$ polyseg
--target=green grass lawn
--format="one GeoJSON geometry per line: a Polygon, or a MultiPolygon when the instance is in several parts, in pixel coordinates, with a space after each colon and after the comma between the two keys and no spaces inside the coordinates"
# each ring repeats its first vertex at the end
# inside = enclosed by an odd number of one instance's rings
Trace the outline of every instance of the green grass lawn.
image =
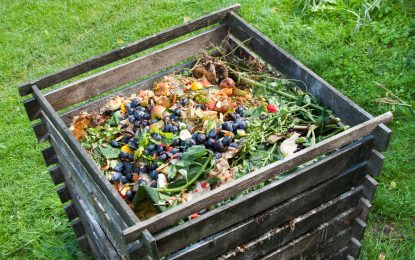
{"type": "MultiPolygon", "coordinates": [[[[237,1],[155,1],[101,1],[97,0],[51,1],[44,0],[30,1],[0,1],[0,241],[0,259],[11,258],[77,258],[82,256],[45,167],[40,152],[43,146],[38,145],[17,92],[17,84],[68,66],[145,36],[229,5],[237,1]]],[[[409,1],[366,0],[367,3],[380,3],[372,8],[359,0],[315,1],[321,5],[313,6],[313,1],[267,0],[255,1],[241,0],[242,8],[240,14],[251,24],[284,48],[365,109],[376,115],[392,109],[395,114],[395,121],[389,125],[394,132],[389,151],[385,153],[386,159],[382,175],[378,178],[379,186],[363,244],[362,259],[376,259],[381,252],[385,253],[387,259],[415,259],[415,117],[413,109],[415,105],[415,2],[409,1]],[[393,105],[376,102],[384,100],[397,101],[392,93],[401,98],[406,105],[393,105]],[[377,85],[385,85],[390,92],[377,85]]]]}

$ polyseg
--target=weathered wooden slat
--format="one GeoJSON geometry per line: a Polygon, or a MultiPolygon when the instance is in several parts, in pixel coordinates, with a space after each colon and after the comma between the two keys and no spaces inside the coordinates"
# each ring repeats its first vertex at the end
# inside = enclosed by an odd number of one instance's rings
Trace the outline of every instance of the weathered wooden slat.
{"type": "Polygon", "coordinates": [[[33,130],[38,141],[38,143],[41,143],[47,140],[49,136],[49,134],[46,127],[43,123],[44,122],[40,121],[32,125],[33,130]]]}
{"type": "Polygon", "coordinates": [[[364,221],[366,221],[368,216],[372,209],[372,205],[371,205],[370,201],[364,198],[361,198],[359,201],[359,207],[361,211],[360,215],[358,216],[364,221]]]}
{"type": "MultiPolygon", "coordinates": [[[[96,193],[95,196],[100,196],[101,192],[109,200],[111,205],[115,208],[117,214],[119,214],[128,225],[132,225],[135,223],[139,223],[139,220],[132,210],[124,202],[105,178],[90,157],[71,133],[62,120],[53,109],[37,87],[33,85],[33,95],[38,101],[42,108],[45,122],[48,127],[49,132],[55,131],[55,136],[59,135],[63,139],[60,145],[55,147],[61,147],[62,143],[68,145],[68,151],[75,153],[73,157],[77,159],[85,170],[84,178],[87,176],[91,177],[93,181],[101,191],[96,193]]],[[[122,246],[122,252],[124,252],[128,249],[124,246],[124,240],[121,235],[116,238],[121,240],[120,246],[122,246]]],[[[91,198],[89,195],[84,198],[91,198]]],[[[53,141],[53,136],[51,136],[51,140],[53,141]]],[[[152,235],[148,234],[147,237],[152,235]]],[[[106,201],[101,199],[100,201],[106,201]]],[[[145,230],[144,232],[149,232],[145,230]]]]}
{"type": "MultiPolygon", "coordinates": [[[[302,193],[289,200],[281,205],[277,205],[270,210],[258,216],[249,219],[228,229],[224,230],[205,239],[189,246],[184,249],[179,251],[168,257],[170,259],[192,259],[199,257],[205,258],[211,256],[223,253],[230,248],[234,248],[276,227],[292,220],[296,217],[326,202],[347,190],[361,181],[359,171],[345,172],[341,177],[337,177],[307,192],[302,193]]],[[[307,231],[308,228],[312,229],[313,225],[317,226],[323,222],[317,218],[310,221],[309,226],[299,226],[294,233],[290,233],[288,229],[284,229],[281,236],[277,236],[275,241],[268,246],[272,247],[289,242],[293,238],[307,231]]],[[[336,205],[343,209],[356,206],[358,198],[362,194],[362,189],[357,189],[351,192],[353,193],[351,200],[347,200],[348,206],[341,203],[333,206],[332,210],[336,212],[336,205]]]]}
{"type": "Polygon", "coordinates": [[[86,113],[90,113],[94,112],[99,111],[102,106],[106,104],[111,97],[120,96],[124,96],[126,97],[132,94],[138,93],[139,90],[144,89],[148,89],[152,87],[154,82],[160,79],[164,76],[174,72],[179,71],[185,68],[192,68],[195,62],[191,61],[174,67],[169,69],[149,78],[136,83],[130,86],[109,94],[97,100],[92,101],[77,107],[66,112],[61,115],[62,120],[68,125],[69,125],[73,117],[79,115],[84,112],[86,113]]]}
{"type": "Polygon", "coordinates": [[[56,188],[56,191],[60,199],[61,203],[65,203],[71,200],[71,195],[69,190],[66,185],[59,186],[61,187],[56,188]]]}
{"type": "Polygon", "coordinates": [[[41,151],[42,154],[46,165],[48,166],[54,164],[56,164],[58,161],[56,155],[56,154],[53,147],[51,146],[49,146],[41,151]]]}
{"type": "Polygon", "coordinates": [[[382,154],[376,150],[373,150],[370,155],[369,159],[368,160],[368,164],[370,172],[370,174],[374,177],[378,176],[380,173],[383,166],[384,160],[385,159],[383,155],[384,154],[382,154]]]}
{"type": "Polygon", "coordinates": [[[240,178],[215,189],[208,193],[190,201],[184,203],[172,209],[159,214],[155,217],[138,223],[133,226],[128,228],[123,232],[128,243],[138,238],[142,230],[147,229],[151,232],[156,231],[173,224],[179,220],[188,216],[217,202],[228,199],[230,197],[249,188],[274,177],[280,174],[319,156],[339,148],[346,144],[361,138],[371,133],[379,124],[390,121],[393,115],[389,112],[378,117],[369,120],[336,135],[308,148],[302,150],[284,159],[268,165],[260,169],[250,173],[240,178]]]}
{"type": "Polygon", "coordinates": [[[89,240],[91,245],[94,249],[93,251],[98,259],[121,259],[120,255],[117,252],[98,223],[92,215],[87,206],[84,202],[78,195],[74,195],[73,200],[79,212],[79,217],[81,220],[83,225],[87,232],[86,232],[91,239],[89,240]]]}
{"type": "MultiPolygon", "coordinates": [[[[282,226],[274,228],[270,228],[263,234],[253,240],[246,243],[242,242],[239,246],[223,255],[218,259],[256,259],[275,250],[280,246],[285,244],[294,239],[312,230],[321,224],[331,220],[339,214],[357,205],[357,200],[362,192],[362,188],[349,191],[309,211],[302,215],[293,217],[292,220],[282,226]]],[[[275,218],[271,214],[268,218],[275,218]]],[[[324,242],[320,245],[324,247],[324,242]]],[[[350,239],[350,236],[347,240],[347,243],[350,239]]]]}
{"type": "Polygon", "coordinates": [[[83,252],[90,252],[91,250],[91,248],[88,240],[87,235],[83,234],[85,235],[82,235],[78,237],[77,238],[77,242],[80,248],[83,252]]]}
{"type": "Polygon", "coordinates": [[[56,185],[63,183],[65,179],[63,174],[60,168],[59,164],[48,169],[49,172],[53,183],[56,185]]]}
{"type": "Polygon", "coordinates": [[[97,187],[95,187],[94,183],[90,181],[90,178],[81,167],[76,167],[76,161],[70,157],[74,155],[68,153],[64,153],[64,147],[65,143],[55,141],[55,133],[49,127],[48,123],[47,123],[49,131],[51,132],[51,142],[55,147],[59,146],[56,150],[58,154],[59,158],[66,158],[61,160],[63,170],[67,176],[67,183],[70,182],[72,187],[72,192],[82,197],[84,202],[87,206],[91,213],[90,214],[98,221],[110,240],[113,242],[115,248],[121,251],[123,247],[123,242],[120,236],[122,230],[128,226],[125,223],[105,197],[97,187]],[[94,196],[99,197],[101,202],[106,204],[105,209],[100,203],[98,206],[98,200],[93,199],[94,196]]]}
{"type": "Polygon", "coordinates": [[[71,224],[72,229],[73,229],[76,236],[79,237],[83,236],[85,234],[85,230],[82,223],[80,219],[75,219],[71,224]]]}
{"type": "Polygon", "coordinates": [[[73,203],[72,202],[66,205],[64,205],[64,210],[67,216],[70,221],[76,219],[74,218],[78,217],[78,214],[75,208],[73,203]]]}
{"type": "Polygon", "coordinates": [[[341,249],[348,245],[351,235],[351,229],[349,228],[342,231],[332,237],[325,242],[320,245],[316,245],[315,247],[308,250],[304,252],[300,255],[294,258],[293,260],[322,259],[327,259],[328,256],[333,254],[337,252],[341,249]]]}
{"type": "Polygon", "coordinates": [[[365,176],[364,185],[365,189],[364,190],[364,197],[369,200],[371,201],[374,198],[377,186],[378,186],[378,182],[373,178],[369,175],[367,175],[365,176]]]}
{"type": "Polygon", "coordinates": [[[346,256],[348,252],[349,248],[347,246],[341,249],[337,252],[327,257],[328,260],[335,260],[342,259],[346,259],[346,256]]]}
{"type": "MultiPolygon", "coordinates": [[[[87,100],[104,92],[131,82],[138,79],[143,76],[156,72],[167,67],[172,66],[197,54],[209,47],[216,45],[224,40],[228,29],[226,23],[185,40],[179,42],[157,51],[118,66],[90,76],[52,91],[45,94],[45,97],[56,111],[74,104],[87,100]]],[[[39,115],[40,106],[33,105],[32,103],[37,103],[33,97],[24,107],[30,107],[31,111],[26,110],[31,120],[36,119],[33,115],[39,115]]]]}
{"type": "MultiPolygon", "coordinates": [[[[307,90],[332,110],[349,125],[356,125],[374,117],[361,108],[308,68],[299,61],[278,46],[264,35],[247,23],[235,13],[231,12],[227,20],[230,27],[230,33],[234,35],[241,41],[245,42],[257,54],[264,60],[276,68],[289,78],[300,80],[307,85],[307,90]]],[[[391,130],[384,125],[380,125],[375,132],[377,148],[381,151],[386,151],[390,139],[391,130]]],[[[299,84],[299,87],[305,88],[304,84],[299,84]]]]}
{"type": "Polygon", "coordinates": [[[23,101],[23,104],[26,111],[26,113],[30,121],[32,121],[40,117],[40,107],[39,105],[34,98],[31,97],[23,101]]]}
{"type": "Polygon", "coordinates": [[[349,252],[350,256],[355,257],[353,258],[358,258],[360,254],[362,244],[361,246],[361,244],[359,240],[354,237],[352,237],[349,244],[349,252]]]}
{"type": "Polygon", "coordinates": [[[73,66],[32,81],[22,84],[19,88],[19,95],[24,96],[31,92],[31,86],[36,85],[41,89],[45,88],[84,73],[137,53],[181,36],[216,23],[222,21],[230,11],[237,11],[241,8],[239,4],[235,4],[186,23],[171,28],[158,34],[152,35],[122,47],[113,50],[80,63],[73,66]]]}
{"type": "Polygon", "coordinates": [[[315,230],[296,239],[290,242],[284,246],[273,252],[267,255],[262,257],[262,259],[290,259],[313,247],[326,241],[330,233],[331,234],[337,233],[340,231],[348,228],[347,219],[349,219],[351,215],[353,215],[355,209],[349,209],[349,210],[339,215],[333,219],[321,225],[315,230]]]}
{"type": "Polygon", "coordinates": [[[132,211],[120,197],[100,171],[81,145],[75,138],[61,119],[53,109],[36,86],[33,86],[33,94],[41,106],[46,118],[51,121],[50,123],[56,131],[66,143],[75,156],[80,162],[85,169],[87,173],[101,190],[123,218],[125,222],[130,225],[139,221],[135,214],[132,211]]]}
{"type": "Polygon", "coordinates": [[[366,224],[361,218],[357,217],[352,221],[352,223],[351,227],[353,236],[359,240],[360,240],[363,238],[364,232],[366,228],[367,225],[366,224]]]}
{"type": "Polygon", "coordinates": [[[156,235],[157,244],[161,254],[165,255],[178,250],[188,245],[250,217],[308,189],[324,181],[337,175],[343,171],[349,166],[363,161],[373,146],[373,137],[368,136],[330,155],[318,162],[288,175],[281,180],[276,181],[256,191],[250,193],[203,215],[198,218],[172,228],[160,234],[156,235]],[[212,226],[208,223],[216,223],[212,226]]]}

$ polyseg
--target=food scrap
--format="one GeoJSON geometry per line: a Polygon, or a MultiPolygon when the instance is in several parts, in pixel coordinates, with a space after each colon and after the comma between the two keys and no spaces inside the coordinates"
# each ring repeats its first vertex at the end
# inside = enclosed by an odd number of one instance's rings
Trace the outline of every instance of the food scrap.
{"type": "MultiPolygon", "coordinates": [[[[140,90],[128,97],[117,96],[110,99],[107,104],[94,114],[84,114],[74,118],[71,128],[72,132],[99,166],[113,186],[140,218],[145,219],[202,195],[220,186],[268,164],[293,154],[347,128],[333,113],[319,103],[309,94],[303,91],[292,81],[283,77],[279,72],[271,69],[263,62],[227,51],[227,54],[220,54],[216,56],[205,55],[190,69],[168,75],[155,82],[153,88],[148,90],[140,90]]],[[[215,206],[192,214],[189,219],[197,218],[215,206]]]]}

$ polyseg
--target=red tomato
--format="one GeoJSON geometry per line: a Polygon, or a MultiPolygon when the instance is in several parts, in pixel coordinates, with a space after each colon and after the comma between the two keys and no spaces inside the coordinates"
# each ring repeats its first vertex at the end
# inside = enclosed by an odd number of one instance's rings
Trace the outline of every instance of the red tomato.
{"type": "Polygon", "coordinates": [[[278,109],[276,105],[272,104],[268,104],[267,107],[266,106],[268,112],[271,113],[276,113],[278,109]]]}

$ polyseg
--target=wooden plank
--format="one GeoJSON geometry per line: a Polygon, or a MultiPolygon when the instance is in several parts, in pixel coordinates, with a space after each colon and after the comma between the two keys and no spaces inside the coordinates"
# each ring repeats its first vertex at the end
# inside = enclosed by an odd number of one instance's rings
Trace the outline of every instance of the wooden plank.
{"type": "Polygon", "coordinates": [[[80,63],[73,66],[26,83],[22,84],[19,88],[19,94],[22,96],[28,95],[31,91],[31,86],[36,85],[41,89],[45,88],[71,78],[121,59],[132,55],[160,44],[213,24],[222,21],[230,11],[238,11],[240,8],[240,4],[235,4],[188,22],[171,28],[157,34],[149,36],[127,45],[113,50],[80,63]]]}
{"type": "Polygon", "coordinates": [[[66,205],[64,205],[64,210],[67,216],[70,221],[76,219],[74,218],[78,217],[78,214],[75,208],[73,203],[72,202],[66,205]]]}
{"type": "Polygon", "coordinates": [[[369,175],[366,175],[364,181],[364,185],[365,189],[364,190],[364,197],[370,201],[372,201],[375,195],[376,189],[378,185],[378,182],[373,178],[369,175]]]}
{"type": "Polygon", "coordinates": [[[73,229],[76,236],[79,237],[83,236],[85,234],[85,230],[82,223],[80,219],[75,219],[71,224],[72,229],[73,229]]]}
{"type": "Polygon", "coordinates": [[[322,243],[327,240],[329,234],[337,233],[342,230],[346,229],[349,225],[345,223],[345,219],[348,219],[355,209],[351,209],[339,215],[335,218],[321,225],[315,230],[304,235],[296,239],[275,251],[267,255],[262,257],[262,259],[290,259],[313,247],[322,243]]]}
{"type": "Polygon", "coordinates": [[[66,143],[77,159],[86,170],[86,175],[91,177],[96,184],[101,190],[117,211],[122,217],[125,222],[130,225],[139,221],[135,214],[121,198],[101,172],[97,167],[85,150],[75,138],[61,119],[53,109],[36,86],[33,86],[33,94],[41,106],[44,113],[44,117],[50,121],[50,123],[56,131],[66,143]]]}
{"type": "MultiPolygon", "coordinates": [[[[148,74],[154,73],[162,69],[176,64],[198,54],[206,48],[217,45],[224,40],[227,34],[228,28],[225,23],[214,28],[169,46],[115,67],[92,75],[59,88],[45,94],[45,96],[55,110],[59,110],[74,104],[87,100],[104,92],[131,82],[140,78],[148,74]]],[[[35,115],[39,115],[40,105],[37,106],[32,103],[37,103],[33,97],[24,106],[32,109],[27,111],[31,120],[36,119],[35,115]]]]}
{"type": "Polygon", "coordinates": [[[370,156],[368,160],[368,165],[370,172],[370,174],[374,177],[378,176],[380,173],[383,166],[384,161],[385,157],[379,151],[375,150],[373,150],[370,154],[370,156]]]}
{"type": "Polygon", "coordinates": [[[366,198],[361,198],[359,201],[359,207],[361,211],[360,215],[359,216],[362,220],[366,221],[369,214],[372,210],[372,206],[369,200],[365,199],[366,198]]]}
{"type": "Polygon", "coordinates": [[[348,143],[361,138],[369,134],[375,129],[377,125],[391,120],[392,116],[390,112],[369,120],[336,135],[308,148],[301,150],[293,155],[276,162],[270,164],[258,170],[252,172],[242,177],[213,190],[208,193],[190,201],[184,203],[172,209],[159,214],[155,217],[149,219],[130,227],[123,232],[128,243],[138,238],[142,230],[147,229],[151,232],[156,231],[173,224],[179,220],[188,216],[217,202],[228,199],[236,194],[294,168],[295,167],[311,160],[321,155],[337,149],[348,143]]]}
{"type": "MultiPolygon", "coordinates": [[[[93,216],[102,228],[117,250],[122,251],[124,243],[120,236],[123,229],[127,227],[125,223],[115,210],[111,204],[97,187],[91,182],[90,178],[82,167],[77,166],[76,161],[71,158],[72,154],[68,153],[64,153],[64,147],[65,143],[61,142],[59,146],[56,150],[60,159],[63,168],[62,169],[65,173],[67,177],[67,183],[70,183],[72,192],[82,197],[84,202],[93,216]],[[105,208],[98,200],[93,198],[99,198],[102,203],[105,203],[105,208]]],[[[47,123],[51,136],[51,141],[53,145],[58,145],[56,140],[54,130],[49,129],[49,124],[47,123]]]]}
{"type": "Polygon", "coordinates": [[[53,183],[56,185],[63,183],[65,179],[63,174],[60,168],[59,164],[48,169],[48,173],[49,172],[53,183]]]}
{"type": "Polygon", "coordinates": [[[86,235],[81,235],[83,236],[77,237],[77,242],[80,248],[83,252],[90,252],[91,250],[91,249],[88,239],[86,235]]]}
{"type": "Polygon", "coordinates": [[[56,191],[60,199],[61,203],[65,203],[71,200],[71,195],[69,190],[66,185],[59,186],[61,187],[56,188],[56,191]]]}
{"type": "Polygon", "coordinates": [[[349,167],[363,161],[373,146],[373,137],[368,136],[342,149],[311,165],[290,174],[286,176],[281,180],[276,181],[258,190],[248,194],[211,211],[195,219],[169,229],[156,236],[157,244],[161,255],[165,255],[178,250],[188,245],[226,228],[288,199],[322,182],[339,174],[349,167]],[[212,226],[208,223],[216,223],[212,226]]]}
{"type": "Polygon", "coordinates": [[[56,155],[56,154],[53,147],[51,146],[49,146],[41,151],[42,154],[46,165],[48,166],[54,164],[56,164],[58,161],[56,155]]]}
{"type": "MultiPolygon", "coordinates": [[[[234,249],[219,257],[219,259],[256,259],[273,251],[292,240],[310,231],[335,217],[339,214],[357,206],[357,200],[362,192],[362,188],[349,191],[309,211],[302,215],[295,217],[287,223],[281,226],[275,228],[269,229],[263,234],[251,241],[241,244],[234,249]]],[[[269,218],[274,217],[270,214],[269,218]]],[[[350,239],[350,236],[347,240],[347,243],[350,239]]],[[[324,247],[325,243],[320,245],[324,247]]]]}
{"type": "Polygon", "coordinates": [[[365,230],[367,225],[366,224],[361,218],[357,217],[352,221],[352,233],[354,237],[360,241],[363,237],[364,233],[365,230]]]}
{"type": "MultiPolygon", "coordinates": [[[[300,80],[307,85],[306,90],[319,99],[322,103],[330,108],[337,115],[348,124],[355,125],[363,122],[369,119],[373,118],[373,116],[361,108],[308,68],[303,64],[274,43],[268,38],[243,20],[243,19],[233,12],[231,12],[227,19],[230,29],[230,33],[246,44],[265,61],[273,66],[289,78],[300,80]]],[[[376,145],[381,152],[386,150],[390,140],[391,130],[384,125],[380,125],[375,132],[376,145]]],[[[304,84],[299,84],[299,87],[305,88],[304,84]]]]}
{"type": "Polygon", "coordinates": [[[337,252],[341,249],[348,245],[348,243],[350,240],[351,229],[349,228],[336,234],[325,242],[320,245],[316,245],[315,247],[308,250],[304,252],[300,255],[294,258],[293,260],[319,259],[327,259],[328,256],[333,254],[337,252]]]}
{"type": "MultiPolygon", "coordinates": [[[[104,193],[105,198],[109,200],[111,204],[115,209],[117,214],[121,216],[127,225],[132,225],[135,223],[139,223],[139,220],[135,214],[120,197],[119,195],[101,173],[101,172],[84,149],[71,133],[62,120],[53,109],[37,87],[33,85],[33,94],[41,106],[43,111],[42,113],[49,131],[51,132],[51,129],[56,130],[56,137],[59,134],[65,144],[68,145],[69,151],[73,152],[75,156],[72,158],[77,158],[82,166],[85,170],[84,178],[90,176],[101,192],[95,194],[95,195],[104,193]]],[[[125,239],[120,235],[119,238],[123,243],[125,239]]],[[[127,251],[127,247],[123,247],[123,251],[127,251]]],[[[126,245],[122,243],[121,246],[126,245]]],[[[60,146],[55,146],[59,148],[62,144],[60,146]]],[[[90,196],[86,196],[87,199],[90,196]]]]}
{"type": "MultiPolygon", "coordinates": [[[[234,248],[276,227],[292,220],[298,216],[311,210],[330,200],[358,184],[361,180],[359,170],[344,173],[341,177],[337,177],[318,186],[310,191],[299,194],[281,205],[278,205],[267,211],[240,223],[189,246],[168,257],[171,259],[191,259],[197,257],[205,257],[212,256],[226,252],[230,248],[234,248]]],[[[270,247],[286,243],[291,239],[317,226],[323,222],[318,218],[311,218],[310,223],[296,227],[295,232],[290,232],[289,228],[283,229],[281,235],[270,243],[270,247]]],[[[341,203],[335,205],[331,209],[338,212],[346,208],[355,207],[362,191],[360,188],[353,191],[351,197],[345,204],[341,203]]],[[[330,216],[330,212],[324,212],[330,216]]],[[[349,196],[349,193],[344,196],[349,196]]]]}
{"type": "Polygon", "coordinates": [[[352,237],[349,244],[349,252],[350,256],[354,257],[356,260],[359,257],[361,249],[361,245],[362,246],[359,240],[358,240],[354,237],[352,237]]]}
{"type": "Polygon", "coordinates": [[[90,242],[92,239],[91,247],[93,247],[93,251],[96,255],[98,259],[118,259],[122,258],[117,252],[98,223],[92,215],[87,206],[84,202],[78,195],[74,195],[73,199],[77,208],[80,213],[79,216],[85,229],[86,229],[86,234],[91,237],[90,242]]]}
{"type": "Polygon", "coordinates": [[[342,259],[346,259],[346,256],[348,252],[349,248],[347,246],[341,249],[337,252],[327,257],[328,260],[335,260],[342,259]]]}
{"type": "Polygon", "coordinates": [[[109,94],[97,100],[92,101],[77,107],[66,112],[61,115],[62,120],[68,125],[70,124],[74,116],[80,115],[82,113],[93,113],[99,111],[101,107],[107,103],[110,98],[117,96],[122,96],[127,97],[132,94],[136,94],[139,90],[144,89],[148,89],[152,88],[154,81],[161,79],[164,76],[174,72],[182,70],[184,68],[191,68],[195,64],[194,60],[174,67],[160,73],[156,75],[146,79],[138,82],[130,86],[109,94]]]}
{"type": "Polygon", "coordinates": [[[41,143],[47,140],[48,140],[49,134],[46,127],[42,121],[40,121],[32,125],[33,130],[38,141],[38,143],[41,143]]]}
{"type": "Polygon", "coordinates": [[[23,104],[26,111],[26,113],[30,121],[32,121],[40,117],[40,108],[39,104],[35,101],[33,97],[31,98],[29,98],[23,101],[23,104]]]}

